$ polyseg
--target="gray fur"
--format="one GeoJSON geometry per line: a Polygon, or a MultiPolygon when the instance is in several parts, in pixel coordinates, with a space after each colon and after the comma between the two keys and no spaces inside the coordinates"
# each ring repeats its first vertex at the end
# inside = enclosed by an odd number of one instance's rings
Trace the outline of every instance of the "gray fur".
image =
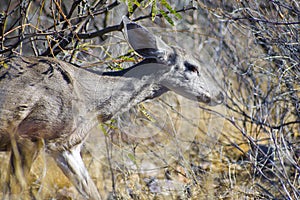
{"type": "MultiPolygon", "coordinates": [[[[109,72],[101,75],[52,58],[34,57],[13,57],[0,60],[0,150],[12,151],[12,170],[15,174],[18,154],[21,158],[22,174],[26,177],[40,147],[39,142],[44,144],[47,152],[54,157],[58,165],[85,199],[101,199],[99,194],[84,165],[80,155],[81,146],[88,135],[90,129],[100,122],[104,122],[126,111],[130,108],[147,99],[153,99],[170,90],[191,99],[213,105],[221,103],[223,99],[223,95],[198,62],[189,55],[185,54],[181,49],[170,47],[143,27],[124,18],[125,37],[136,52],[145,58],[145,60],[121,72],[109,72]],[[192,67],[187,68],[183,62],[189,62],[192,67]]],[[[16,177],[21,182],[22,178],[16,177]]]]}

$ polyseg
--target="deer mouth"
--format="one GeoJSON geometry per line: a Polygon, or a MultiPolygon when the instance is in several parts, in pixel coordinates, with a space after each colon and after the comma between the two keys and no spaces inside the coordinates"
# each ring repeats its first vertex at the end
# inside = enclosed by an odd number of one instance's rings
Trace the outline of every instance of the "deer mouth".
{"type": "Polygon", "coordinates": [[[215,106],[223,103],[224,101],[224,95],[221,91],[219,94],[214,97],[209,96],[207,95],[203,95],[197,98],[198,101],[201,102],[202,102],[210,106],[215,106]]]}
{"type": "Polygon", "coordinates": [[[221,91],[217,96],[214,97],[216,98],[211,98],[209,103],[208,104],[208,105],[213,106],[215,106],[223,103],[225,98],[224,99],[224,95],[221,91]]]}

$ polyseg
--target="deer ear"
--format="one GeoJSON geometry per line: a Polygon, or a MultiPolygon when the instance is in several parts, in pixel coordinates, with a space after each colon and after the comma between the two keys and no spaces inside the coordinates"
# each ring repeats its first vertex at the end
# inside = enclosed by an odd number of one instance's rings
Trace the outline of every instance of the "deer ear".
{"type": "Polygon", "coordinates": [[[147,29],[140,25],[136,23],[131,21],[125,16],[123,16],[124,30],[125,37],[130,46],[140,55],[143,57],[148,58],[154,58],[161,57],[167,53],[169,51],[171,51],[171,48],[160,39],[150,32],[147,29]]]}

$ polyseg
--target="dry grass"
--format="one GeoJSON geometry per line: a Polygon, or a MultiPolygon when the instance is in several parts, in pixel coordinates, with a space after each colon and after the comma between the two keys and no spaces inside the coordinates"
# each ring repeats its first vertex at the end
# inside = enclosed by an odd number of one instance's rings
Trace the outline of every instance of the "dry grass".
{"type": "MultiPolygon", "coordinates": [[[[170,15],[177,23],[175,27],[171,27],[163,20],[157,19],[154,31],[158,32],[170,43],[177,43],[189,50],[203,61],[214,73],[219,72],[221,76],[215,75],[227,94],[227,100],[224,105],[214,108],[205,107],[171,94],[166,95],[155,101],[138,106],[109,124],[104,125],[105,133],[99,127],[95,127],[82,152],[87,167],[103,197],[119,199],[300,199],[300,125],[299,92],[300,88],[299,27],[300,6],[297,1],[290,0],[261,2],[257,1],[246,2],[226,1],[215,2],[198,0],[193,2],[197,5],[197,10],[181,13],[183,17],[181,21],[170,15]],[[174,32],[174,38],[169,36],[170,31],[174,32]]],[[[60,10],[52,1],[32,1],[30,5],[25,3],[23,9],[27,15],[20,16],[20,10],[12,8],[21,6],[14,1],[10,4],[5,25],[0,19],[1,35],[1,53],[4,57],[11,53],[26,55],[54,55],[60,59],[88,66],[99,60],[106,62],[102,69],[108,66],[114,68],[127,66],[126,60],[139,59],[128,53],[127,49],[119,46],[122,36],[115,32],[105,37],[101,32],[95,37],[86,39],[73,37],[68,44],[60,43],[61,48],[55,50],[53,44],[50,49],[48,44],[62,41],[68,32],[70,20],[60,19],[61,23],[47,30],[59,16],[67,8],[71,8],[71,3],[64,2],[60,10]],[[17,18],[23,19],[14,24],[17,18]],[[22,22],[24,31],[20,31],[22,22]]],[[[47,156],[42,152],[32,167],[26,194],[28,199],[81,199],[75,189],[47,156]]],[[[81,8],[82,12],[76,10],[71,16],[76,20],[71,23],[86,26],[79,33],[93,32],[97,30],[105,30],[107,24],[114,25],[118,24],[121,15],[126,14],[126,7],[123,3],[118,7],[112,5],[112,11],[101,10],[107,5],[97,6],[96,10],[104,12],[91,19],[81,22],[80,16],[88,13],[84,3],[76,6],[81,8]]],[[[8,155],[1,152],[0,167],[0,177],[3,188],[8,164],[8,155]]],[[[134,17],[149,15],[149,7],[134,10],[134,17]]],[[[171,2],[174,7],[182,9],[184,2],[171,2]]],[[[147,24],[147,19],[141,23],[147,24]]]]}

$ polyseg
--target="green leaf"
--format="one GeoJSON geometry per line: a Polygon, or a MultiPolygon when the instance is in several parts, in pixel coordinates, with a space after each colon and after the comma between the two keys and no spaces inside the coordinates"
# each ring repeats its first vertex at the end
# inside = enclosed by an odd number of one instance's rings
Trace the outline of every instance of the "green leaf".
{"type": "Polygon", "coordinates": [[[157,5],[157,1],[155,0],[153,0],[151,10],[152,10],[151,17],[151,18],[153,22],[155,18],[158,13],[157,5]]]}
{"type": "Polygon", "coordinates": [[[145,117],[152,122],[155,123],[156,121],[149,113],[145,107],[144,108],[143,104],[140,104],[139,107],[140,110],[145,117]]]}
{"type": "Polygon", "coordinates": [[[131,0],[127,0],[128,11],[129,13],[133,13],[133,1],[131,0]]]}
{"type": "Polygon", "coordinates": [[[141,5],[138,1],[139,0],[134,0],[134,4],[138,7],[142,6],[141,5]]]}
{"type": "Polygon", "coordinates": [[[137,162],[134,155],[130,153],[127,155],[130,160],[136,165],[137,165],[137,162]]]}
{"type": "Polygon", "coordinates": [[[172,19],[167,15],[165,11],[161,10],[160,11],[161,14],[168,22],[169,23],[173,26],[175,25],[172,19]]]}
{"type": "Polygon", "coordinates": [[[169,3],[165,0],[161,0],[161,4],[166,8],[167,8],[168,11],[174,15],[176,15],[174,16],[178,19],[182,19],[182,17],[179,13],[175,12],[177,11],[173,9],[169,3]]]}
{"type": "MultiPolygon", "coordinates": [[[[113,125],[117,122],[116,121],[115,119],[112,119],[104,123],[99,123],[98,126],[105,136],[108,136],[109,135],[109,131],[107,130],[111,129],[109,130],[114,130],[119,129],[115,126],[113,125]]],[[[98,116],[99,120],[98,118],[99,122],[101,120],[101,116],[98,116]]]]}
{"type": "Polygon", "coordinates": [[[8,69],[9,68],[8,64],[3,61],[1,61],[0,64],[2,66],[6,69],[8,69]]]}
{"type": "Polygon", "coordinates": [[[108,133],[104,126],[105,125],[101,123],[100,122],[99,127],[105,136],[108,136],[108,133]]]}
{"type": "Polygon", "coordinates": [[[140,2],[137,1],[139,0],[127,0],[128,11],[129,13],[133,13],[133,7],[135,4],[138,8],[139,7],[141,6],[140,2]]]}

